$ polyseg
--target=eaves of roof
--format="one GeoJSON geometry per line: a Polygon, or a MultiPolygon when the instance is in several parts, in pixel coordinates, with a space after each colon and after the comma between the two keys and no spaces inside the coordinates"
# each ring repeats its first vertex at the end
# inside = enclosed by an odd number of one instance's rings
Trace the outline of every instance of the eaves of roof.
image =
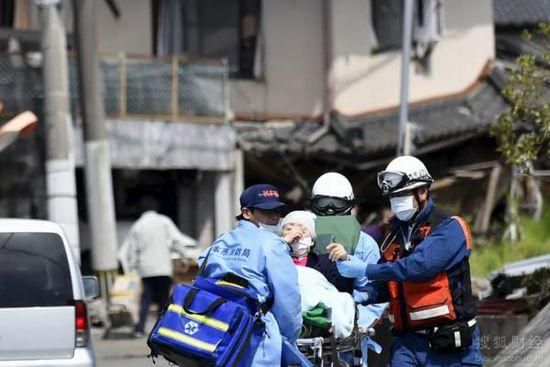
{"type": "MultiPolygon", "coordinates": [[[[308,143],[309,136],[321,126],[318,122],[302,121],[279,123],[234,122],[234,127],[237,134],[239,146],[245,151],[266,154],[274,152],[284,152],[293,156],[306,155],[313,157],[345,157],[352,160],[363,161],[367,158],[381,157],[393,153],[397,145],[398,117],[398,108],[375,115],[356,117],[349,117],[339,114],[332,114],[330,131],[312,145],[308,143]]],[[[494,83],[490,76],[466,95],[415,106],[409,109],[409,121],[413,123],[414,128],[413,143],[417,149],[448,139],[458,139],[465,136],[474,137],[486,133],[488,128],[506,107],[506,102],[499,92],[497,74],[493,73],[495,78],[494,83]]]]}
{"type": "Polygon", "coordinates": [[[550,22],[550,0],[494,0],[493,4],[494,22],[497,27],[523,27],[534,26],[541,22],[550,22]]]}

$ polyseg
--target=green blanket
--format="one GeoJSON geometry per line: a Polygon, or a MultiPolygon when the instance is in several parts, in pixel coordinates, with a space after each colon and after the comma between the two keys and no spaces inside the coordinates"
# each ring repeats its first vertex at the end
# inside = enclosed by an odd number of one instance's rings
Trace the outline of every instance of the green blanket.
{"type": "Polygon", "coordinates": [[[328,309],[320,304],[314,308],[310,310],[303,313],[303,320],[304,324],[315,326],[321,328],[327,328],[331,326],[331,321],[328,315],[328,309]]]}
{"type": "Polygon", "coordinates": [[[302,330],[300,336],[302,338],[308,338],[320,336],[324,337],[329,335],[330,331],[329,331],[332,325],[331,320],[328,315],[329,313],[328,309],[321,304],[319,304],[314,308],[302,314],[303,318],[302,330]]]}

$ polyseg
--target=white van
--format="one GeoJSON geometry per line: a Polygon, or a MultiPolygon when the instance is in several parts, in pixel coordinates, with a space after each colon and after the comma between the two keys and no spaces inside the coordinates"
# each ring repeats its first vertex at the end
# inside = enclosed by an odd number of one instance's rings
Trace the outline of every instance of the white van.
{"type": "Polygon", "coordinates": [[[62,228],[57,224],[46,221],[19,219],[0,219],[0,366],[16,367],[21,366],[45,367],[62,366],[96,366],[91,342],[86,303],[85,285],[90,297],[98,296],[98,283],[95,277],[81,277],[81,273],[62,228]]]}

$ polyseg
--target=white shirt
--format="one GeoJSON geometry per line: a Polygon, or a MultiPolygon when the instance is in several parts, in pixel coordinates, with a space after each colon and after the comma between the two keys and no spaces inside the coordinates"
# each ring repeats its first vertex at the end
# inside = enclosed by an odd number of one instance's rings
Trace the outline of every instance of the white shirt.
{"type": "Polygon", "coordinates": [[[196,246],[196,240],[181,233],[169,217],[157,213],[153,211],[147,211],[134,223],[126,237],[122,246],[119,252],[119,257],[126,273],[136,273],[142,277],[165,276],[172,276],[172,253],[178,253],[183,260],[186,250],[196,246]]]}

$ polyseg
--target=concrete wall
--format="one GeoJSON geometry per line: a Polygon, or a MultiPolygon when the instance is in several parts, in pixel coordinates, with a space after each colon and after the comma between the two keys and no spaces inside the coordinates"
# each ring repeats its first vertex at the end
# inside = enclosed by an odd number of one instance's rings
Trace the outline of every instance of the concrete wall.
{"type": "MultiPolygon", "coordinates": [[[[231,106],[236,115],[286,115],[313,116],[321,113],[323,82],[323,42],[321,0],[263,0],[264,66],[265,80],[253,81],[232,80],[231,85],[231,106]]],[[[398,105],[399,99],[400,65],[401,61],[400,52],[395,51],[373,54],[374,37],[371,25],[370,0],[351,0],[341,1],[331,0],[332,64],[331,72],[333,108],[344,114],[356,114],[398,105]]],[[[416,71],[415,64],[411,63],[411,78],[410,101],[416,101],[462,91],[475,80],[488,60],[494,57],[494,42],[492,14],[492,2],[488,0],[446,0],[444,4],[446,30],[443,38],[436,46],[432,54],[432,69],[429,75],[416,71]]]]}
{"type": "Polygon", "coordinates": [[[98,48],[100,52],[116,52],[123,51],[128,53],[152,55],[152,23],[151,4],[150,0],[117,0],[116,3],[120,10],[120,18],[116,19],[110,11],[105,1],[97,1],[96,12],[98,39],[98,48]]]}

